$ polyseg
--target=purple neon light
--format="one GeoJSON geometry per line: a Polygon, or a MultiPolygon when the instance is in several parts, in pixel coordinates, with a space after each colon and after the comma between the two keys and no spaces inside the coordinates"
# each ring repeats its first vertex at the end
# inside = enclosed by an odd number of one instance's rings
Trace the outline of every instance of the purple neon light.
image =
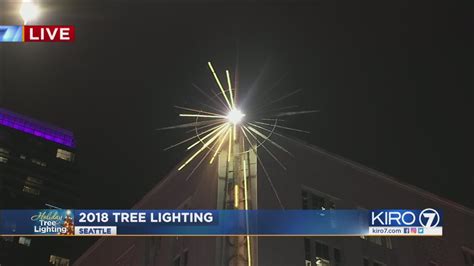
{"type": "Polygon", "coordinates": [[[75,146],[74,137],[72,132],[59,128],[50,125],[16,113],[0,108],[0,125],[15,129],[50,141],[70,147],[74,148],[75,146]]]}

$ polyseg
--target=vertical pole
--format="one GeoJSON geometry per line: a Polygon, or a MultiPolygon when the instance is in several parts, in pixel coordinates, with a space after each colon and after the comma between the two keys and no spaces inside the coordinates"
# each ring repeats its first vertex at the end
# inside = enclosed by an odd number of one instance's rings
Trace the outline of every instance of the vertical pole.
{"type": "MultiPolygon", "coordinates": [[[[256,183],[257,174],[255,150],[250,147],[244,147],[244,139],[238,130],[235,138],[229,137],[230,145],[226,143],[224,146],[228,150],[221,150],[218,158],[219,164],[218,168],[217,207],[229,210],[249,210],[257,208],[257,181],[256,183]],[[248,153],[244,151],[251,149],[248,153]]],[[[230,236],[218,238],[216,242],[216,265],[237,266],[254,266],[258,265],[257,238],[245,234],[240,236],[230,236]]],[[[245,232],[248,232],[248,216],[244,216],[240,222],[245,232]]]]}
{"type": "MultiPolygon", "coordinates": [[[[249,195],[248,178],[246,166],[248,154],[244,152],[244,140],[240,134],[229,140],[233,142],[233,149],[232,156],[234,176],[234,191],[233,195],[234,209],[239,210],[249,210],[249,195]]],[[[250,238],[247,234],[243,236],[236,236],[231,238],[230,243],[233,251],[230,255],[229,266],[252,266],[252,251],[250,238]]],[[[245,226],[245,230],[248,230],[248,217],[246,216],[244,220],[240,221],[243,226],[245,226]]]]}

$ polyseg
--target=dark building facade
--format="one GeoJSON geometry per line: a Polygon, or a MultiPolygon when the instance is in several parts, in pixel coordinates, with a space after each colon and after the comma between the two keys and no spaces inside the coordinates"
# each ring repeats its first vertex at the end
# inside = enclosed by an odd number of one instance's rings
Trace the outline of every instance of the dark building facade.
{"type": "MultiPolygon", "coordinates": [[[[286,209],[413,209],[436,208],[443,210],[444,224],[442,237],[291,237],[258,237],[253,240],[255,252],[252,265],[269,266],[413,266],[472,266],[474,262],[474,210],[465,207],[361,165],[313,146],[297,141],[289,140],[280,144],[289,149],[296,157],[284,161],[288,170],[283,170],[263,152],[259,153],[282,203],[286,209]]],[[[195,266],[228,265],[220,260],[219,244],[223,237],[102,237],[73,264],[77,266],[104,265],[155,265],[195,266]]],[[[178,171],[174,170],[158,184],[135,205],[134,209],[219,209],[220,180],[227,161],[225,154],[216,165],[204,164],[195,171],[192,177],[188,178],[193,166],[188,170],[178,171]]],[[[281,207],[261,167],[256,165],[255,159],[250,158],[250,175],[254,174],[258,185],[258,195],[254,203],[257,209],[280,209],[281,207]]]]}
{"type": "MultiPolygon", "coordinates": [[[[37,209],[60,208],[73,208],[79,200],[75,188],[75,181],[77,177],[77,169],[74,162],[76,148],[73,134],[71,132],[4,109],[0,109],[0,209],[37,209]]],[[[40,237],[0,237],[0,265],[68,265],[68,251],[64,244],[68,241],[56,238],[40,237]]]]}

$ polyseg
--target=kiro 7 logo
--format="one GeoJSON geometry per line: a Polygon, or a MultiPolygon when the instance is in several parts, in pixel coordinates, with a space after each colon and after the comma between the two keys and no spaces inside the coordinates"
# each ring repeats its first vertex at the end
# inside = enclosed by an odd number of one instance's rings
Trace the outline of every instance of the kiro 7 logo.
{"type": "Polygon", "coordinates": [[[412,226],[425,227],[427,228],[432,227],[436,227],[440,224],[441,218],[440,214],[437,210],[430,208],[422,210],[375,210],[370,212],[370,226],[412,226]]]}
{"type": "Polygon", "coordinates": [[[419,216],[419,222],[421,226],[426,227],[435,227],[438,225],[440,221],[440,217],[439,213],[435,210],[431,208],[427,208],[422,211],[419,216]]]}

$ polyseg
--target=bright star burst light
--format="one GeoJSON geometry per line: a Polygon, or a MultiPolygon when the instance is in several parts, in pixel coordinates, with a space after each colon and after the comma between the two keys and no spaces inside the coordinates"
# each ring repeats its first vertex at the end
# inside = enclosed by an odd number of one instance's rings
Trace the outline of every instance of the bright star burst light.
{"type": "Polygon", "coordinates": [[[238,109],[232,109],[228,114],[226,118],[227,118],[228,122],[232,123],[234,125],[239,124],[242,120],[245,115],[238,109]]]}
{"type": "MultiPolygon", "coordinates": [[[[284,121],[280,118],[284,117],[317,112],[317,110],[301,111],[287,111],[298,106],[294,105],[276,109],[272,114],[267,114],[267,116],[258,118],[254,115],[249,115],[239,108],[236,86],[232,87],[230,72],[226,70],[226,89],[223,85],[212,65],[209,61],[208,66],[217,85],[219,91],[214,93],[214,98],[202,91],[199,87],[194,86],[209,98],[215,105],[213,106],[202,103],[202,108],[193,108],[178,106],[174,107],[188,112],[180,113],[179,116],[185,118],[195,120],[184,124],[159,129],[195,128],[188,132],[195,132],[194,136],[188,138],[166,148],[166,150],[188,143],[187,150],[194,151],[179,167],[178,171],[183,169],[200,155],[204,155],[188,177],[189,178],[196,168],[200,166],[207,157],[210,164],[213,164],[217,155],[227,146],[227,160],[230,161],[233,155],[234,145],[238,145],[236,141],[239,137],[243,138],[243,148],[239,150],[242,154],[254,150],[258,160],[271,185],[273,190],[281,204],[277,193],[260,158],[256,152],[256,147],[262,147],[283,169],[287,169],[284,165],[270,149],[271,146],[292,156],[290,152],[275,140],[271,136],[276,136],[286,138],[284,134],[278,132],[277,130],[284,130],[308,133],[310,132],[280,125],[279,122],[284,121]]],[[[270,106],[287,98],[299,92],[301,90],[295,90],[275,100],[266,102],[263,106],[270,106]]]]}
{"type": "Polygon", "coordinates": [[[29,22],[36,19],[38,16],[40,12],[40,9],[37,4],[36,4],[31,0],[23,0],[22,4],[19,11],[21,16],[23,20],[25,25],[29,22]]]}

